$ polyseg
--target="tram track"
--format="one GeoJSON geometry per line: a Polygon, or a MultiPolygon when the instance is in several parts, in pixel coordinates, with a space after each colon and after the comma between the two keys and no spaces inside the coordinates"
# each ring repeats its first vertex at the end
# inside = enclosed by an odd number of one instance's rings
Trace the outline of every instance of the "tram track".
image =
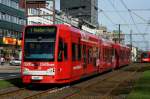
{"type": "Polygon", "coordinates": [[[88,94],[89,88],[90,90],[92,86],[93,88],[93,86],[106,81],[110,79],[115,76],[117,76],[119,71],[115,71],[117,72],[113,72],[106,76],[105,74],[104,77],[101,77],[98,82],[95,82],[91,81],[91,83],[89,82],[91,84],[87,85],[86,86],[86,83],[84,87],[70,87],[73,89],[79,89],[81,90],[77,92],[66,96],[60,99],[69,99],[75,97],[79,97],[80,95],[80,93],[86,93],[87,92],[88,94]],[[111,75],[110,76],[110,74],[111,74],[111,75]]]}
{"type": "Polygon", "coordinates": [[[46,94],[52,93],[58,90],[57,86],[56,88],[55,86],[54,88],[46,90],[47,91],[44,91],[31,95],[23,98],[26,99],[35,99],[40,98],[40,97],[45,95],[46,94]]]}
{"type": "Polygon", "coordinates": [[[127,82],[125,81],[129,81],[128,80],[133,78],[133,76],[136,76],[137,72],[142,71],[140,70],[144,67],[142,66],[140,67],[139,67],[132,69],[134,68],[130,69],[133,71],[128,75],[126,75],[125,79],[120,81],[117,83],[115,83],[117,84],[113,86],[115,87],[113,87],[105,94],[101,97],[99,98],[106,99],[111,98],[112,99],[111,95],[113,91],[114,90],[118,88],[119,86],[120,85],[127,82]]]}
{"type": "MultiPolygon", "coordinates": [[[[136,66],[136,63],[134,66],[130,66],[124,67],[120,69],[116,70],[112,72],[101,74],[96,75],[98,76],[91,78],[93,79],[88,79],[84,81],[80,81],[76,83],[74,83],[70,85],[59,87],[55,87],[49,88],[45,90],[35,90],[23,88],[17,89],[16,90],[4,93],[0,93],[0,97],[3,99],[50,99],[48,98],[57,99],[69,99],[86,98],[93,97],[96,99],[116,99],[115,94],[120,92],[116,92],[120,86],[126,86],[120,90],[127,89],[128,89],[128,83],[131,84],[132,82],[132,87],[134,83],[134,80],[138,79],[138,77],[135,79],[134,77],[138,75],[138,73],[142,73],[144,70],[148,69],[148,67],[143,65],[139,66],[136,66]]],[[[129,89],[133,88],[131,87],[129,86],[129,89]]],[[[120,97],[119,99],[121,99],[120,97]]]]}
{"type": "Polygon", "coordinates": [[[41,90],[37,90],[41,88],[35,88],[37,89],[33,88],[34,89],[30,88],[31,89],[25,88],[19,88],[19,89],[16,87],[13,88],[12,86],[12,89],[10,88],[6,89],[5,92],[1,92],[0,95],[1,99],[42,99],[39,97],[41,97],[51,94],[56,93],[56,92],[64,89],[70,87],[68,86],[65,86],[61,87],[54,87],[41,90]],[[10,89],[12,90],[10,91],[8,91],[10,89]]]}
{"type": "MultiPolygon", "coordinates": [[[[118,69],[117,71],[111,72],[100,76],[100,79],[98,76],[98,79],[96,78],[90,79],[90,81],[85,81],[80,83],[74,84],[68,87],[66,90],[70,90],[70,93],[66,93],[62,91],[64,90],[60,90],[63,92],[58,92],[58,90],[55,94],[59,93],[58,94],[58,97],[56,97],[53,95],[51,95],[55,93],[47,93],[50,94],[46,96],[49,96],[51,99],[51,97],[55,97],[57,99],[57,98],[60,99],[66,99],[79,95],[79,93],[83,92],[84,91],[88,90],[88,88],[92,87],[92,86],[105,81],[106,80],[112,78],[114,76],[118,75],[118,72],[120,72],[118,69]],[[59,94],[63,94],[63,96],[60,96],[59,98],[59,94]],[[98,82],[94,82],[94,80],[97,80],[99,81],[98,82]]],[[[41,93],[44,94],[46,93],[41,93]]],[[[34,99],[36,98],[31,98],[34,99]]],[[[38,99],[40,99],[39,97],[38,99]]],[[[44,99],[46,99],[45,97],[44,99]]]]}
{"type": "Polygon", "coordinates": [[[9,87],[9,88],[2,90],[0,94],[0,97],[3,96],[1,97],[6,96],[10,94],[11,94],[24,90],[24,88],[19,88],[19,89],[15,87],[9,87]],[[10,90],[11,90],[11,91],[10,92],[10,90]]]}
{"type": "MultiPolygon", "coordinates": [[[[77,86],[73,86],[77,84],[73,84],[72,86],[64,86],[59,88],[57,87],[51,88],[43,91],[37,92],[38,91],[33,92],[35,91],[27,89],[26,88],[22,88],[11,91],[4,93],[0,94],[0,98],[1,96],[3,99],[7,99],[7,98],[12,99],[16,98],[14,99],[40,99],[40,98],[45,96],[57,94],[57,92],[63,92],[63,90],[68,89],[74,90],[74,92],[70,93],[72,94],[68,93],[66,96],[65,93],[63,97],[60,98],[64,99],[69,96],[70,98],[70,96],[76,94],[74,93],[79,93],[80,91],[78,90],[82,90],[85,88],[80,88],[77,86]],[[75,92],[74,88],[75,89],[77,90],[75,92]]],[[[89,85],[86,86],[88,87],[92,85],[93,85],[93,83],[89,85]]],[[[102,82],[104,80],[103,78],[102,82]]]]}
{"type": "Polygon", "coordinates": [[[102,99],[109,99],[107,98],[111,97],[111,92],[112,94],[113,90],[117,89],[119,85],[122,85],[120,84],[124,83],[131,78],[133,77],[131,76],[133,76],[137,73],[135,72],[132,73],[128,75],[126,75],[125,79],[121,80],[122,81],[115,82],[114,87],[111,88],[107,91],[109,92],[105,92],[107,93],[102,96],[99,97],[102,99]]]}
{"type": "Polygon", "coordinates": [[[19,89],[15,87],[13,88],[15,89],[8,88],[7,90],[11,89],[11,91],[1,92],[0,95],[1,99],[30,99],[34,98],[34,99],[38,96],[39,96],[44,93],[49,92],[53,90],[56,90],[56,87],[45,90],[35,90],[24,88],[19,88],[19,89]]]}
{"type": "MultiPolygon", "coordinates": [[[[86,93],[86,94],[88,97],[89,90],[91,94],[93,91],[93,95],[90,95],[93,96],[94,99],[116,99],[114,98],[113,98],[112,94],[114,90],[115,90],[122,84],[129,83],[130,79],[133,83],[135,79],[133,79],[134,75],[135,77],[137,73],[138,72],[144,67],[142,66],[135,67],[134,71],[126,71],[124,71],[128,68],[128,70],[130,70],[130,68],[134,69],[132,68],[135,66],[131,67],[123,68],[117,72],[117,73],[107,77],[104,79],[94,83],[88,86],[87,86],[81,90],[73,94],[71,94],[65,97],[64,97],[60,99],[68,99],[83,98],[89,98],[87,97],[82,95],[86,93]],[[92,87],[96,87],[97,89],[92,88],[92,87]],[[99,84],[101,86],[95,86],[99,84]],[[99,88],[101,90],[96,90],[99,88]],[[116,78],[121,78],[119,79],[116,78]]],[[[138,79],[137,77],[136,79],[138,79]]]]}
{"type": "Polygon", "coordinates": [[[35,91],[29,90],[25,88],[22,88],[18,89],[11,91],[1,94],[0,95],[1,99],[22,99],[27,96],[30,95],[34,94],[37,92],[35,91]]]}

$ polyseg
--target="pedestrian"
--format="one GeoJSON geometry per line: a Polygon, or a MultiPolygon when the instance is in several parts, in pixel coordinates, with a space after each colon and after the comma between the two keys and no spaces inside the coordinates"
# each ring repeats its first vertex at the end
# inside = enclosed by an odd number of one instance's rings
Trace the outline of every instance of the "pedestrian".
{"type": "Polygon", "coordinates": [[[1,65],[2,65],[6,62],[5,61],[4,57],[1,57],[0,60],[1,65]]]}
{"type": "Polygon", "coordinates": [[[13,55],[10,60],[14,60],[15,59],[13,55]]]}

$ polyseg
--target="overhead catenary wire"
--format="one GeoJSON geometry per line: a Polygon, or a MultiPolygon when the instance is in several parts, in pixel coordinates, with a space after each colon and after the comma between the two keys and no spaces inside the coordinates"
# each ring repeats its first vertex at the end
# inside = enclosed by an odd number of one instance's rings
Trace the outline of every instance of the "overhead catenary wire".
{"type": "MultiPolygon", "coordinates": [[[[117,13],[115,12],[124,13],[128,13],[128,10],[120,10],[116,9],[118,10],[102,10],[105,12],[110,12],[110,13],[114,12],[117,13]]],[[[136,12],[149,12],[150,10],[150,9],[130,9],[131,11],[136,12]]]]}
{"type": "Polygon", "coordinates": [[[150,11],[150,9],[130,9],[133,11],[150,11]]]}
{"type": "Polygon", "coordinates": [[[136,13],[132,11],[132,13],[141,19],[142,21],[146,22],[148,21],[136,13]]]}
{"type": "MultiPolygon", "coordinates": [[[[125,11],[126,10],[122,10],[122,11],[120,9],[120,11],[116,8],[111,0],[108,1],[109,0],[107,0],[113,8],[114,8],[116,13],[118,13],[119,17],[126,23],[128,22],[124,19],[125,18],[121,16],[120,12],[125,11]]],[[[145,22],[148,21],[136,13],[132,11],[132,13],[138,17],[143,21],[145,22]]],[[[143,11],[144,10],[150,10],[150,9],[131,9],[136,11],[141,10],[143,11]]],[[[124,6],[128,9],[128,8],[125,4],[124,6]]],[[[128,24],[127,26],[130,28],[128,24]]],[[[129,12],[129,10],[126,11],[129,12]]],[[[131,10],[130,9],[130,11],[131,11],[131,10]]],[[[104,10],[104,12],[105,12],[105,11],[104,10]]],[[[134,23],[134,25],[135,25],[135,24],[134,23]]]]}
{"type": "Polygon", "coordinates": [[[150,20],[149,20],[145,29],[145,32],[147,32],[149,28],[150,24],[149,21],[150,23],[150,20]]]}
{"type": "MultiPolygon", "coordinates": [[[[115,25],[118,24],[114,22],[111,18],[112,17],[108,17],[110,16],[105,12],[109,11],[107,12],[111,11],[110,12],[112,11],[117,12],[120,17],[121,18],[124,20],[126,26],[127,25],[135,25],[136,28],[138,32],[140,32],[137,26],[139,24],[148,24],[146,23],[137,23],[135,22],[133,17],[132,14],[132,13],[141,19],[141,20],[146,21],[146,19],[145,19],[134,12],[132,10],[138,11],[141,10],[139,11],[149,10],[150,12],[150,9],[128,9],[128,8],[124,2],[124,1],[121,0],[121,2],[122,2],[124,6],[127,10],[120,10],[116,9],[116,8],[113,4],[111,0],[110,0],[110,4],[112,5],[115,10],[106,10],[98,8],[96,9],[100,10],[97,12],[102,13],[103,13],[103,14],[107,19],[108,20],[114,25],[115,23],[115,25]],[[124,12],[122,11],[127,12],[128,12],[134,24],[126,24],[128,23],[118,12],[124,12]]],[[[92,4],[92,6],[96,7],[95,6],[95,5],[92,4]]],[[[86,1],[90,3],[92,2],[86,1]]],[[[121,23],[120,23],[121,25],[123,24],[121,23]]]]}
{"type": "Polygon", "coordinates": [[[125,1],[121,0],[120,1],[122,4],[128,11],[132,21],[135,25],[135,27],[138,33],[139,32],[141,31],[139,29],[135,22],[133,17],[131,11],[124,2],[125,1]]]}
{"type": "MultiPolygon", "coordinates": [[[[139,28],[138,27],[135,22],[131,12],[133,12],[133,11],[130,10],[124,2],[125,1],[121,0],[122,5],[127,9],[132,20],[135,25],[135,27],[138,32],[140,32],[139,28]]],[[[145,19],[142,19],[144,18],[140,16],[134,12],[134,13],[132,14],[134,14],[140,18],[141,19],[145,21],[145,19]]],[[[145,37],[143,34],[143,40],[145,37]]],[[[148,47],[147,44],[146,46],[148,47]]],[[[145,40],[146,40],[147,39],[145,39],[145,40]]],[[[146,44],[146,43],[145,42],[145,44],[146,44]]]]}
{"type": "MultiPolygon", "coordinates": [[[[145,28],[145,32],[149,32],[147,31],[150,25],[150,20],[149,23],[147,19],[146,21],[146,18],[141,15],[141,13],[138,12],[142,12],[143,14],[143,11],[145,11],[149,12],[150,10],[149,8],[136,8],[138,9],[134,8],[136,9],[132,8],[133,9],[128,8],[128,6],[123,2],[125,1],[121,0],[121,2],[124,8],[128,9],[127,10],[121,9],[115,10],[111,9],[113,10],[105,9],[103,9],[103,12],[108,13],[108,16],[110,12],[111,14],[114,13],[128,13],[131,20],[131,22],[132,23],[126,22],[130,24],[123,23],[119,23],[123,25],[123,26],[130,25],[134,25],[135,29],[138,33],[142,33],[144,31],[140,31],[143,29],[140,29],[144,27],[141,26],[146,25],[147,25],[146,30],[145,28]],[[136,19],[139,19],[140,23],[139,22],[138,24],[136,19]],[[139,27],[138,25],[140,25],[140,28],[139,27]]],[[[144,39],[145,35],[144,37],[145,34],[141,34],[143,37],[144,39]]],[[[116,5],[112,4],[110,4],[114,6],[116,5]]],[[[112,2],[111,0],[109,1],[112,2]]]]}
{"type": "MultiPolygon", "coordinates": [[[[121,2],[123,5],[127,10],[120,10],[116,9],[111,0],[110,3],[115,10],[106,10],[98,8],[97,8],[99,13],[103,13],[104,16],[114,25],[115,24],[116,26],[116,23],[110,18],[112,17],[108,17],[110,16],[105,12],[109,11],[108,12],[110,11],[111,13],[111,11],[119,13],[117,12],[128,12],[130,16],[132,21],[133,21],[133,24],[129,24],[131,23],[127,24],[129,23],[128,22],[121,24],[123,23],[119,23],[122,25],[135,25],[136,29],[138,32],[139,33],[141,33],[137,25],[146,25],[149,23],[146,23],[146,19],[145,19],[133,11],[150,11],[150,9],[129,9],[126,4],[125,4],[123,0],[121,0],[121,2]],[[134,19],[132,14],[136,15],[138,17],[145,22],[142,23],[136,23],[134,19]]],[[[92,6],[96,7],[95,6],[95,5],[92,4],[92,6]]],[[[120,14],[119,16],[121,17],[120,14]]]]}
{"type": "MultiPolygon", "coordinates": [[[[97,8],[98,9],[98,13],[103,13],[103,15],[107,18],[108,22],[109,20],[110,22],[113,26],[117,24],[114,22],[113,21],[109,16],[110,15],[106,15],[108,14],[104,12],[103,9],[97,8]]],[[[95,8],[95,5],[91,4],[91,6],[95,8]]],[[[90,1],[86,1],[86,2],[91,3],[90,1]]]]}
{"type": "MultiPolygon", "coordinates": [[[[133,24],[127,24],[127,22],[124,24],[120,24],[123,25],[127,25],[129,28],[129,25],[134,25],[136,29],[139,33],[141,33],[137,25],[143,25],[148,23],[135,23],[135,22],[130,9],[128,9],[128,8],[124,2],[123,3],[124,6],[127,10],[128,11],[124,10],[118,10],[120,11],[124,11],[128,12],[133,22],[133,24]]],[[[105,10],[98,8],[100,13],[104,13],[102,14],[114,25],[115,24],[116,26],[116,23],[110,18],[108,14],[106,14],[105,10]]],[[[110,2],[112,6],[113,6],[117,13],[117,11],[118,11],[115,7],[112,2],[110,2]]],[[[143,17],[143,20],[142,17],[140,17],[140,16],[135,13],[133,13],[137,15],[135,16],[138,16],[139,17],[144,21],[146,21],[143,17]]],[[[142,10],[140,9],[132,9],[135,10],[142,10]]],[[[119,15],[123,20],[125,18],[123,18],[119,15]]],[[[92,6],[94,6],[93,4],[92,6]]],[[[144,10],[144,9],[143,8],[143,10],[144,10]]]]}
{"type": "MultiPolygon", "coordinates": [[[[116,8],[111,0],[107,0],[110,4],[116,11],[118,15],[127,25],[128,22],[124,19],[126,18],[122,17],[122,15],[118,12],[117,11],[119,9],[116,8]]],[[[129,27],[128,24],[127,26],[129,27]]]]}
{"type": "Polygon", "coordinates": [[[100,9],[100,13],[101,11],[105,17],[114,25],[115,25],[115,24],[109,16],[104,12],[102,11],[104,10],[100,9]]]}

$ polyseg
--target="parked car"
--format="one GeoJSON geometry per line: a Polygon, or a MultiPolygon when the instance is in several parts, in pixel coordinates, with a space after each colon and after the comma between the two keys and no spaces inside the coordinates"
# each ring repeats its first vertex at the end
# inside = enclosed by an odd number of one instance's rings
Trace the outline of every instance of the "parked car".
{"type": "Polygon", "coordinates": [[[9,64],[15,66],[20,66],[21,64],[21,60],[17,59],[14,59],[10,61],[9,64]]]}

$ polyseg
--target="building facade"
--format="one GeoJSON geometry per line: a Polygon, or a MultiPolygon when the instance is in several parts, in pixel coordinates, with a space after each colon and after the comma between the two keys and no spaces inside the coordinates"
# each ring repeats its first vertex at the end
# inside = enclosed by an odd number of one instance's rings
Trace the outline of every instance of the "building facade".
{"type": "Polygon", "coordinates": [[[0,56],[5,57],[7,59],[8,59],[12,56],[17,57],[19,53],[18,51],[20,50],[21,41],[20,39],[22,35],[22,31],[23,27],[24,26],[26,22],[24,10],[20,9],[19,6],[19,0],[0,0],[0,56]]]}
{"type": "Polygon", "coordinates": [[[53,9],[54,11],[53,6],[53,1],[46,1],[46,3],[47,5],[42,8],[40,7],[34,7],[34,5],[30,5],[32,6],[28,8],[27,9],[27,21],[28,19],[27,24],[31,25],[29,24],[53,24],[54,20],[53,17],[54,19],[53,14],[54,16],[54,12],[53,9]],[[33,8],[31,7],[33,6],[33,8]]]}
{"type": "Polygon", "coordinates": [[[82,20],[85,20],[91,23],[96,26],[98,26],[98,0],[60,0],[60,9],[67,14],[73,17],[78,18],[82,20]]]}
{"type": "Polygon", "coordinates": [[[33,7],[33,8],[31,7],[27,8],[27,23],[28,25],[39,24],[65,24],[72,25],[76,27],[78,27],[79,22],[78,18],[73,18],[70,16],[66,15],[66,13],[59,11],[55,9],[54,9],[53,5],[54,7],[53,1],[46,1],[46,6],[42,7],[33,7]]]}

